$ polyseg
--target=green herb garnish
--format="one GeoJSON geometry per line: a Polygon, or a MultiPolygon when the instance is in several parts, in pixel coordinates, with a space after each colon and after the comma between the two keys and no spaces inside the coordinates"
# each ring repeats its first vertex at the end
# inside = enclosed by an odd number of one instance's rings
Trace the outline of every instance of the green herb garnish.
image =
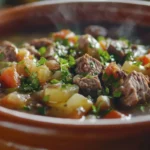
{"type": "Polygon", "coordinates": [[[70,46],[70,44],[68,40],[69,39],[64,39],[58,38],[54,41],[60,43],[62,45],[66,46],[70,46]]]}
{"type": "Polygon", "coordinates": [[[32,110],[31,109],[29,106],[25,106],[24,105],[23,110],[28,111],[32,110]]]}
{"type": "Polygon", "coordinates": [[[76,63],[76,62],[73,56],[69,56],[69,66],[71,67],[75,65],[76,63]]]}
{"type": "Polygon", "coordinates": [[[98,36],[97,40],[100,41],[106,40],[105,37],[101,36],[98,36]]]}
{"type": "Polygon", "coordinates": [[[43,65],[48,61],[43,57],[42,56],[38,62],[37,61],[37,66],[39,66],[43,65]]]}
{"type": "Polygon", "coordinates": [[[114,93],[113,91],[113,97],[118,98],[123,94],[119,91],[115,91],[114,93]]]}
{"type": "Polygon", "coordinates": [[[143,112],[145,112],[145,106],[140,106],[140,110],[143,112]]]}
{"type": "Polygon", "coordinates": [[[25,72],[29,75],[30,75],[30,72],[28,68],[26,67],[24,67],[25,72]]]}
{"type": "Polygon", "coordinates": [[[92,105],[92,113],[96,115],[97,116],[100,112],[100,108],[102,103],[99,103],[98,106],[92,105]]]}
{"type": "Polygon", "coordinates": [[[38,50],[41,56],[45,55],[45,54],[47,50],[47,48],[46,47],[42,47],[38,50]]]}
{"type": "Polygon", "coordinates": [[[95,105],[92,105],[92,112],[95,114],[97,114],[97,109],[95,105]]]}
{"type": "Polygon", "coordinates": [[[110,61],[110,56],[107,51],[105,51],[100,49],[99,48],[98,53],[100,57],[100,60],[104,65],[105,63],[110,61]]]}
{"type": "Polygon", "coordinates": [[[70,70],[65,69],[64,68],[61,72],[62,81],[65,83],[71,83],[72,81],[72,74],[68,71],[70,70]]]}
{"type": "Polygon", "coordinates": [[[108,87],[106,87],[104,91],[105,96],[106,95],[109,95],[110,92],[108,87]]]}
{"type": "Polygon", "coordinates": [[[69,63],[67,59],[60,58],[60,62],[61,72],[62,81],[65,83],[71,83],[72,81],[72,74],[70,73],[68,68],[70,67],[69,63]]]}
{"type": "Polygon", "coordinates": [[[25,77],[21,78],[21,84],[19,90],[20,91],[26,93],[38,91],[40,90],[40,83],[38,77],[37,79],[37,74],[35,73],[34,72],[31,76],[27,77],[25,77]]]}
{"type": "Polygon", "coordinates": [[[60,82],[59,80],[55,79],[54,79],[49,82],[52,84],[56,84],[60,82]]]}
{"type": "Polygon", "coordinates": [[[126,53],[125,59],[126,61],[131,60],[133,60],[133,52],[129,51],[126,53]]]}
{"type": "Polygon", "coordinates": [[[5,57],[4,53],[0,53],[0,61],[4,59],[5,57]]]}
{"type": "Polygon", "coordinates": [[[46,102],[48,102],[50,97],[50,95],[47,95],[43,97],[43,101],[46,102]]]}
{"type": "Polygon", "coordinates": [[[138,67],[143,63],[140,61],[134,61],[133,64],[134,65],[138,67]]]}

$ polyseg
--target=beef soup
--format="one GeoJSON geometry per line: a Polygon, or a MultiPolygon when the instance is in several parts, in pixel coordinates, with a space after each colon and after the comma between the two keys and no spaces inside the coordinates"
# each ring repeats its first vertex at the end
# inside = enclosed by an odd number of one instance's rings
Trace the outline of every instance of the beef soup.
{"type": "Polygon", "coordinates": [[[92,25],[85,28],[84,34],[78,35],[70,30],[66,29],[56,32],[51,33],[48,37],[34,39],[29,42],[24,42],[19,46],[7,41],[1,42],[0,47],[0,71],[0,105],[12,109],[29,113],[56,117],[69,118],[93,117],[98,119],[105,118],[121,118],[134,115],[147,113],[149,110],[150,88],[149,86],[150,82],[149,78],[150,72],[150,56],[149,49],[145,46],[136,44],[132,44],[129,40],[121,37],[118,39],[113,39],[108,37],[108,31],[104,27],[92,25]]]}

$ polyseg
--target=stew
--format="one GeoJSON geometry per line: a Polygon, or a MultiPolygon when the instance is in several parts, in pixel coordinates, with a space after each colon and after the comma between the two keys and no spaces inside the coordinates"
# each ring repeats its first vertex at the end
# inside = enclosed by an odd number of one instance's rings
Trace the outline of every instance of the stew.
{"type": "Polygon", "coordinates": [[[28,113],[64,118],[80,118],[84,116],[87,118],[91,117],[100,118],[121,118],[130,115],[137,115],[148,113],[150,94],[150,84],[149,80],[150,72],[150,52],[147,46],[135,44],[124,38],[116,39],[112,39],[107,36],[108,31],[104,27],[92,25],[85,28],[85,34],[81,35],[78,35],[68,29],[64,29],[58,32],[53,32],[47,37],[34,39],[19,46],[7,41],[1,42],[0,47],[0,105],[4,107],[28,113]]]}

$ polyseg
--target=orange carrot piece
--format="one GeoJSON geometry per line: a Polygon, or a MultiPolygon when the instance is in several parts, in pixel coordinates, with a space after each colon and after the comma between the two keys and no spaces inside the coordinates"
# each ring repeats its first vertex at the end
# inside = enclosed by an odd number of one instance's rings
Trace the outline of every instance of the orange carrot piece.
{"type": "Polygon", "coordinates": [[[60,32],[53,33],[52,37],[55,39],[60,38],[61,39],[65,39],[68,34],[72,32],[69,30],[63,29],[65,30],[58,31],[60,32]]]}
{"type": "Polygon", "coordinates": [[[139,59],[143,62],[143,65],[145,65],[149,63],[150,63],[150,54],[148,54],[143,56],[139,59]]]}
{"type": "Polygon", "coordinates": [[[118,78],[118,76],[117,72],[121,70],[120,69],[116,64],[117,63],[111,62],[113,63],[110,63],[107,67],[105,71],[108,76],[112,75],[115,77],[113,78],[118,78]]]}
{"type": "Polygon", "coordinates": [[[121,118],[125,116],[125,115],[119,112],[120,111],[113,110],[111,111],[102,118],[107,119],[121,118]]]}
{"type": "Polygon", "coordinates": [[[0,79],[0,80],[2,84],[3,85],[8,88],[15,88],[19,86],[20,82],[19,75],[16,70],[16,67],[14,66],[6,68],[1,74],[0,79]]]}

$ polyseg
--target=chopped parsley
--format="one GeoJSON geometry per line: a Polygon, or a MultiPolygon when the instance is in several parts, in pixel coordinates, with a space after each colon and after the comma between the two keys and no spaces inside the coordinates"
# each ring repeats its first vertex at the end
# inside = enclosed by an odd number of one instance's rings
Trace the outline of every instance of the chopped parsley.
{"type": "Polygon", "coordinates": [[[37,79],[37,75],[38,74],[34,73],[32,74],[30,75],[32,76],[26,77],[21,78],[21,84],[19,90],[20,91],[26,93],[28,93],[38,91],[40,90],[40,83],[38,77],[37,79]]]}
{"type": "Polygon", "coordinates": [[[41,56],[45,55],[45,54],[47,50],[47,48],[46,47],[42,47],[38,50],[41,56]]]}
{"type": "Polygon", "coordinates": [[[105,63],[110,61],[110,56],[107,51],[106,51],[99,49],[98,52],[100,59],[100,60],[104,65],[105,63]]]}
{"type": "Polygon", "coordinates": [[[100,42],[101,41],[106,40],[105,37],[101,36],[98,36],[97,40],[100,42]]]}
{"type": "Polygon", "coordinates": [[[143,64],[142,63],[141,61],[134,61],[133,64],[134,65],[138,67],[143,64]]]}
{"type": "Polygon", "coordinates": [[[43,101],[46,102],[48,102],[50,97],[50,95],[47,95],[43,97],[43,101]]]}
{"type": "Polygon", "coordinates": [[[71,67],[75,65],[76,63],[76,62],[73,56],[70,55],[69,58],[69,66],[71,67]]]}
{"type": "Polygon", "coordinates": [[[106,95],[109,96],[110,92],[109,88],[107,87],[105,88],[101,89],[103,90],[98,90],[97,93],[98,96],[102,95],[106,95]]]}
{"type": "Polygon", "coordinates": [[[102,77],[102,78],[105,82],[107,86],[107,84],[110,85],[111,85],[115,87],[115,88],[119,87],[120,84],[119,79],[113,77],[115,76],[112,75],[108,76],[105,72],[102,77]]]}
{"type": "Polygon", "coordinates": [[[105,96],[106,95],[109,95],[110,92],[108,87],[106,87],[104,91],[105,96]]]}
{"type": "Polygon", "coordinates": [[[92,112],[95,114],[97,114],[97,109],[95,105],[92,105],[92,112]]]}
{"type": "Polygon", "coordinates": [[[143,112],[145,112],[145,106],[140,106],[140,110],[143,112]]]}
{"type": "Polygon", "coordinates": [[[71,83],[72,81],[72,74],[70,73],[68,69],[63,69],[62,71],[61,69],[61,73],[62,81],[65,83],[71,83]]]}
{"type": "Polygon", "coordinates": [[[64,39],[58,38],[54,41],[60,43],[62,45],[66,46],[70,46],[70,44],[68,40],[69,39],[64,39]]]}
{"type": "Polygon", "coordinates": [[[38,62],[37,61],[37,66],[39,66],[43,65],[48,61],[43,57],[42,56],[38,62]]]}
{"type": "MultiPolygon", "coordinates": [[[[72,75],[69,70],[70,65],[67,59],[60,58],[60,62],[61,72],[62,82],[67,83],[71,83],[72,81],[72,75]]],[[[73,62],[72,59],[71,61],[73,62]]]]}
{"type": "Polygon", "coordinates": [[[69,53],[71,56],[76,56],[76,50],[72,49],[71,50],[70,48],[69,53]]]}
{"type": "Polygon", "coordinates": [[[117,91],[113,92],[113,97],[118,98],[122,95],[121,91],[117,91]]]}
{"type": "Polygon", "coordinates": [[[126,61],[131,60],[133,60],[133,52],[132,51],[128,51],[126,54],[125,59],[126,61]]]}
{"type": "Polygon", "coordinates": [[[52,84],[56,84],[60,82],[59,80],[55,79],[54,79],[49,82],[52,84]]]}
{"type": "Polygon", "coordinates": [[[4,59],[5,57],[4,53],[0,53],[0,61],[4,59]]]}
{"type": "Polygon", "coordinates": [[[30,72],[28,68],[26,67],[24,67],[25,72],[29,75],[30,75],[30,72]]]}
{"type": "Polygon", "coordinates": [[[28,106],[24,106],[23,109],[25,111],[30,111],[32,109],[28,106]]]}
{"type": "Polygon", "coordinates": [[[99,103],[97,106],[93,105],[92,106],[92,113],[97,116],[100,112],[100,108],[102,103],[99,103]]]}

